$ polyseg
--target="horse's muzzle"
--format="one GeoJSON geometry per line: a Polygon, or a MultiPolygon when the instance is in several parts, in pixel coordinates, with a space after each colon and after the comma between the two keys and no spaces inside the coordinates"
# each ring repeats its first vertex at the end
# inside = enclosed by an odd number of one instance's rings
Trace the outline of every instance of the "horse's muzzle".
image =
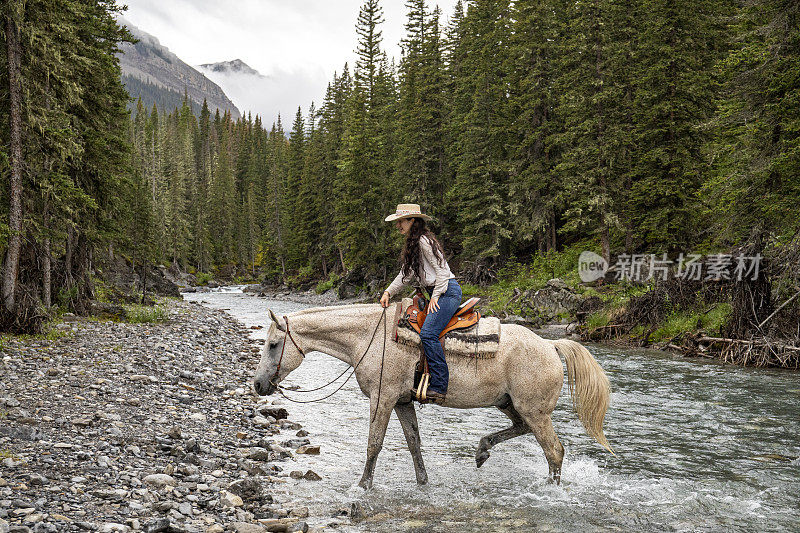
{"type": "Polygon", "coordinates": [[[271,395],[277,390],[277,386],[271,380],[266,382],[266,384],[260,380],[254,382],[254,387],[257,394],[261,396],[271,395]]]}

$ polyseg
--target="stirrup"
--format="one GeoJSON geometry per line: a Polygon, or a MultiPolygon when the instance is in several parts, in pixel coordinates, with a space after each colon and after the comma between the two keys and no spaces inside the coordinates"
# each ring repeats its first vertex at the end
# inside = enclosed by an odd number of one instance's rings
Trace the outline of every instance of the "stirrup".
{"type": "Polygon", "coordinates": [[[430,377],[430,373],[423,373],[420,379],[419,385],[415,392],[416,392],[416,398],[419,402],[424,403],[428,402],[427,396],[427,392],[429,385],[430,377]]]}

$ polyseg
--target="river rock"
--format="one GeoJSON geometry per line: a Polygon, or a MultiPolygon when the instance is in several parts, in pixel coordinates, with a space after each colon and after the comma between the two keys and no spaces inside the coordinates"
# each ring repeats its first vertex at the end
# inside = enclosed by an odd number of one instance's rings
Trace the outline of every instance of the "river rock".
{"type": "Polygon", "coordinates": [[[309,515],[309,511],[308,507],[298,507],[300,508],[295,508],[291,510],[289,514],[294,517],[301,518],[307,518],[309,515]]]}
{"type": "Polygon", "coordinates": [[[227,491],[221,491],[220,496],[220,504],[224,507],[240,507],[244,504],[242,498],[237,495],[227,491]]]}
{"type": "Polygon", "coordinates": [[[98,530],[99,533],[126,533],[131,531],[131,528],[123,524],[110,522],[108,523],[102,524],[98,530]]]}
{"type": "Polygon", "coordinates": [[[322,477],[313,471],[309,469],[303,476],[304,479],[313,481],[317,481],[322,480],[322,477]]]}
{"type": "Polygon", "coordinates": [[[523,314],[535,324],[539,325],[565,315],[574,315],[585,298],[573,292],[571,288],[562,280],[557,277],[548,281],[543,289],[525,291],[520,298],[519,302],[523,308],[523,314]]]}
{"type": "Polygon", "coordinates": [[[161,488],[168,485],[171,486],[175,486],[176,482],[174,478],[170,475],[166,474],[151,474],[142,479],[145,484],[157,488],[161,488]]]}
{"type": "Polygon", "coordinates": [[[257,409],[264,416],[270,416],[277,420],[288,419],[288,413],[285,408],[269,406],[262,406],[257,409]]]}
{"type": "Polygon", "coordinates": [[[274,531],[259,525],[242,522],[234,522],[228,525],[229,529],[236,533],[265,533],[269,531],[274,531]]]}
{"type": "Polygon", "coordinates": [[[249,460],[266,462],[271,460],[272,456],[271,452],[263,448],[253,448],[246,456],[249,460]]]}
{"type": "Polygon", "coordinates": [[[296,451],[297,454],[320,455],[320,445],[304,445],[299,447],[296,451]]]}
{"type": "Polygon", "coordinates": [[[229,485],[227,490],[230,492],[239,496],[244,500],[255,500],[260,498],[263,493],[263,487],[256,477],[248,477],[234,482],[229,485]]]}

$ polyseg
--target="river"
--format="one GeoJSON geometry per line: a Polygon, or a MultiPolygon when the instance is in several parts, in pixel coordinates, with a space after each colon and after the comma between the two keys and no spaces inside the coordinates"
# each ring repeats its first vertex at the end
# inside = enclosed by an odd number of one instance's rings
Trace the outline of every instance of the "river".
{"type": "MultiPolygon", "coordinates": [[[[417,410],[430,485],[417,487],[412,464],[398,420],[393,415],[377,465],[373,490],[365,492],[357,488],[366,454],[369,406],[353,379],[343,390],[323,402],[301,405],[275,400],[289,408],[291,418],[304,426],[313,444],[321,445],[321,456],[298,455],[295,470],[312,469],[323,477],[321,482],[289,481],[279,498],[309,506],[312,516],[330,517],[356,502],[367,518],[359,522],[341,524],[340,531],[413,532],[466,531],[800,531],[800,408],[800,375],[792,372],[726,366],[712,361],[689,359],[653,350],[616,348],[585,344],[610,377],[613,392],[604,430],[617,455],[611,456],[586,434],[570,406],[566,385],[553,415],[555,430],[566,449],[561,486],[546,484],[547,462],[533,436],[523,436],[497,445],[482,469],[475,468],[474,455],[480,437],[510,424],[497,409],[453,410],[429,404],[417,410]]],[[[219,292],[186,294],[184,298],[227,311],[248,326],[269,324],[268,307],[279,316],[311,305],[255,297],[231,288],[219,292]]],[[[315,351],[284,383],[309,387],[327,382],[342,371],[345,363],[315,351]]],[[[264,337],[267,328],[253,332],[254,337],[264,337]]],[[[258,361],[255,355],[250,364],[254,372],[258,361]]]]}

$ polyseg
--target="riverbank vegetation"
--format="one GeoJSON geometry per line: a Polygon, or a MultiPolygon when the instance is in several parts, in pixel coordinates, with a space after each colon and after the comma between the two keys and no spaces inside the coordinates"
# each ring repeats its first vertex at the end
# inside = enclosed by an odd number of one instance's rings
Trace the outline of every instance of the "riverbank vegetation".
{"type": "Polygon", "coordinates": [[[0,80],[3,123],[0,164],[3,175],[0,251],[3,255],[2,328],[23,331],[37,330],[54,304],[85,315],[96,297],[92,273],[122,262],[144,281],[134,286],[147,291],[147,270],[162,263],[177,275],[197,274],[196,280],[249,279],[307,289],[352,288],[378,294],[396,271],[400,237],[383,219],[399,202],[419,202],[431,216],[467,292],[485,292],[497,310],[518,305],[519,295],[559,277],[581,294],[597,297],[605,307],[586,313],[586,321],[610,332],[619,328],[617,311],[629,313],[636,300],[672,294],[657,284],[618,283],[609,275],[599,287],[578,284],[577,257],[582,249],[595,250],[609,265],[628,254],[745,254],[763,256],[763,267],[753,281],[724,284],[712,279],[696,290],[706,295],[689,306],[642,307],[642,317],[654,310],[658,319],[636,323],[626,332],[649,342],[663,341],[692,324],[720,325],[730,339],[776,338],[795,345],[800,289],[800,220],[795,211],[800,192],[800,5],[785,0],[677,2],[667,5],[646,0],[631,3],[485,0],[460,1],[449,15],[421,0],[408,0],[403,56],[395,62],[384,53],[381,29],[383,14],[379,0],[365,0],[356,23],[357,62],[341,66],[320,102],[302,102],[288,129],[281,119],[269,125],[250,115],[237,120],[203,105],[196,116],[187,98],[179,109],[124,109],[128,99],[120,82],[116,45],[131,38],[113,19],[118,9],[112,0],[90,2],[35,0],[3,7],[0,80]],[[709,300],[705,287],[726,288],[709,300]]]}

